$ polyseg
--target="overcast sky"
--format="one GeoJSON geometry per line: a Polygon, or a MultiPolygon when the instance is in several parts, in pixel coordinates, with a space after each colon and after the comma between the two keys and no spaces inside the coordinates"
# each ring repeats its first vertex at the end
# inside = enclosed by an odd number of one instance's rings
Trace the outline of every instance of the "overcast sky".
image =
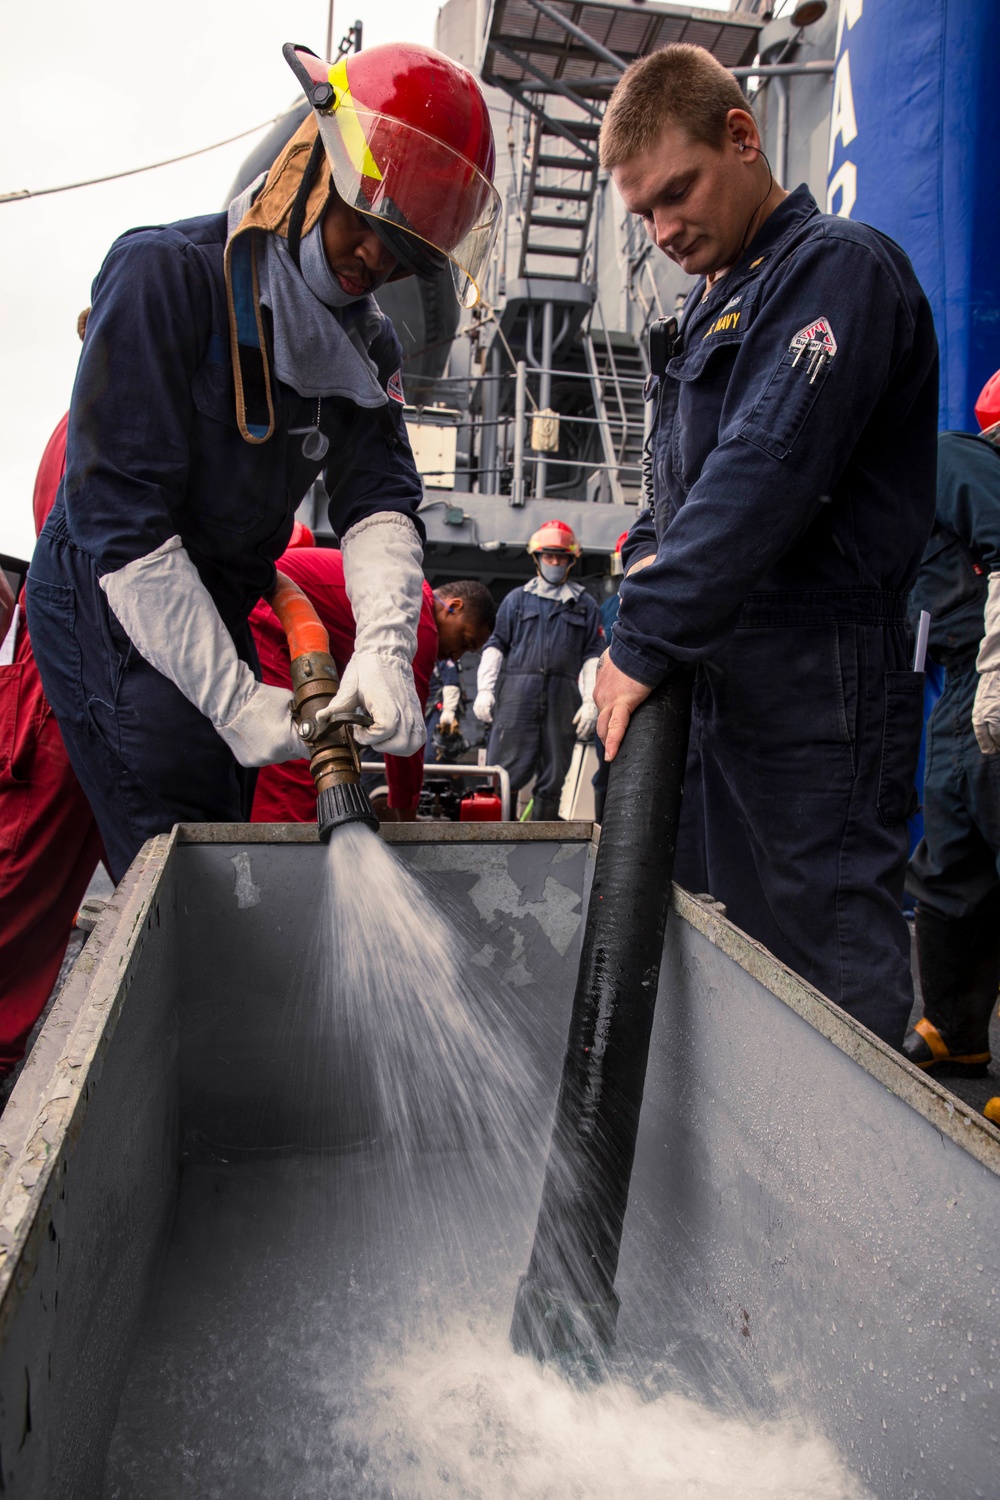
{"type": "MultiPolygon", "coordinates": [[[[169,4],[142,5],[129,0],[35,0],[34,5],[0,5],[0,192],[53,186],[134,167],[192,150],[271,119],[293,103],[298,86],[281,55],[282,43],[293,40],[324,51],[328,0],[170,0],[169,4]]],[[[30,505],[35,472],[47,438],[68,405],[79,349],[75,327],[78,312],[90,302],[89,287],[112,240],[126,229],[218,210],[240,163],[261,136],[254,136],[200,158],[113,183],[24,202],[0,204],[0,551],[29,557],[34,540],[30,505]]],[[[363,20],[365,46],[401,39],[432,43],[439,0],[336,0],[335,32],[338,39],[357,16],[363,20]]]]}

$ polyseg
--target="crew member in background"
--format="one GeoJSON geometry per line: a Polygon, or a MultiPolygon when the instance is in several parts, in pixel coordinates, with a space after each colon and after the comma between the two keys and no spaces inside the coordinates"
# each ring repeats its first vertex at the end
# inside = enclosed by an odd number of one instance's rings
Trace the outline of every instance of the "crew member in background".
{"type": "MultiPolygon", "coordinates": [[[[75,917],[103,851],[94,816],[70,764],[56,720],[46,700],[32,650],[21,591],[6,631],[0,619],[0,1091],[24,1054],[27,1041],[56,983],[75,917]]],[[[33,490],[36,534],[50,512],[64,471],[67,418],[63,418],[47,443],[33,490]]],[[[86,317],[81,315],[80,330],[82,336],[86,317]]]]}
{"type": "Polygon", "coordinates": [[[499,607],[495,628],[481,656],[473,712],[483,724],[492,724],[488,752],[489,763],[506,768],[515,795],[535,775],[532,821],[557,820],[562,787],[571,761],[574,740],[591,738],[598,714],[593,699],[594,676],[604,643],[598,606],[581,584],[568,579],[581,550],[571,528],[557,519],[544,524],[530,539],[527,550],[536,564],[536,577],[506,596],[499,607]],[[497,680],[504,669],[497,699],[497,680]]]}
{"type": "Polygon", "coordinates": [[[753,115],[734,77],[702,48],[673,45],[633,63],[616,86],[601,124],[600,156],[629,210],[641,218],[660,250],[697,279],[656,388],[652,441],[654,500],[629,532],[618,619],[597,679],[598,731],[613,759],[634,709],[674,671],[697,667],[692,735],[702,781],[685,789],[677,879],[724,902],[733,921],[888,1043],[900,1047],[912,1004],[908,931],[901,912],[912,789],[922,721],[923,677],[910,671],[905,605],[933,521],[938,355],[930,310],[903,251],[868,226],[821,213],[804,184],[790,194],[773,179],[753,115]]]}
{"type": "Polygon", "coordinates": [[[929,652],[947,670],[945,688],[928,721],[924,787],[924,834],[909,863],[906,889],[917,899],[915,929],[924,1014],[904,1041],[904,1054],[925,1071],[984,1074],[990,1061],[989,1028],[1000,985],[1000,437],[1000,371],[983,389],[976,410],[982,434],[948,432],[939,436],[936,520],[911,597],[911,616],[924,609],[932,615],[929,652]]]}
{"type": "MultiPolygon", "coordinates": [[[[431,675],[436,661],[441,657],[457,659],[466,651],[480,650],[491,632],[497,614],[491,594],[483,584],[465,579],[434,591],[425,579],[412,670],[416,697],[422,706],[427,700],[431,675]]],[[[341,671],[355,650],[355,624],[346,584],[341,551],[306,547],[287,551],[278,562],[278,569],[304,590],[330,636],[330,651],[341,671]]],[[[316,816],[316,793],[308,762],[298,759],[262,769],[258,776],[252,815],[253,822],[312,821],[316,816]]],[[[291,691],[290,659],[286,638],[274,613],[263,599],[250,616],[250,626],[260,660],[263,682],[291,691]]],[[[388,807],[396,820],[407,821],[414,819],[423,779],[424,753],[421,747],[408,756],[385,755],[388,807]]]]}
{"type": "MultiPolygon", "coordinates": [[[[468,746],[461,733],[461,717],[467,704],[463,691],[462,676],[463,670],[459,660],[445,657],[436,662],[431,678],[425,712],[427,727],[427,738],[424,755],[425,763],[430,765],[454,762],[457,755],[464,753],[468,746]]],[[[494,604],[491,619],[495,622],[496,609],[494,604]]]]}
{"type": "Polygon", "coordinates": [[[400,343],[370,294],[386,281],[413,274],[434,278],[450,263],[460,301],[471,305],[499,223],[490,117],[477,81],[460,65],[425,47],[403,44],[372,48],[330,64],[291,44],[284,53],[314,108],[268,172],[221,213],[127,234],[114,243],[94,284],[93,307],[69,414],[66,476],[36,550],[26,592],[34,649],[74,767],[97,817],[113,877],[118,879],[145,839],[183,820],[237,820],[249,816],[256,768],[303,756],[286,688],[260,683],[247,618],[275,581],[274,561],[287,546],[297,505],[318,475],[323,474],[357,628],[356,649],[328,713],[360,707],[373,717],[357,741],[405,757],[424,743],[424,723],[411,668],[422,601],[420,485],[404,426],[400,343]]]}

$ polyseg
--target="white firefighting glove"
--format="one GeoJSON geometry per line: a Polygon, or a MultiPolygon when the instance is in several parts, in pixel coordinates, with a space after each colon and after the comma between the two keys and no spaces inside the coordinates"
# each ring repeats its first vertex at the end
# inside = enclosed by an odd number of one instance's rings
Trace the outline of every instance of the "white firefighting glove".
{"type": "Polygon", "coordinates": [[[353,731],[357,744],[377,746],[381,752],[403,757],[413,754],[426,740],[426,725],[415,687],[412,668],[423,595],[422,549],[419,536],[410,518],[400,512],[379,512],[354,525],[341,541],[346,592],[352,605],[356,628],[355,651],[341,679],[340,691],[327,708],[315,716],[322,727],[333,713],[361,708],[372,715],[372,726],[353,731]]]}
{"type": "Polygon", "coordinates": [[[477,676],[477,694],[473,704],[473,713],[482,724],[489,725],[492,721],[493,709],[495,702],[495,687],[504,659],[503,653],[496,647],[486,647],[482,653],[477,676]]]}
{"type": "Polygon", "coordinates": [[[593,738],[599,714],[593,695],[596,682],[597,668],[599,658],[595,657],[585,661],[578,678],[578,686],[582,699],[581,706],[573,718],[573,726],[580,742],[587,742],[593,738]]]}
{"type": "Polygon", "coordinates": [[[973,705],[972,724],[980,750],[985,754],[1000,754],[1000,571],[994,571],[990,574],[985,614],[985,629],[976,664],[979,675],[979,682],[973,705]]]}
{"type": "Polygon", "coordinates": [[[179,536],[174,536],[150,553],[99,579],[114,614],[142,657],[180,690],[212,723],[241,766],[260,767],[302,757],[308,753],[292,722],[290,690],[257,683],[249,667],[239,659],[232,639],[179,536]]]}
{"type": "Polygon", "coordinates": [[[453,684],[443,687],[441,697],[442,709],[439,721],[440,732],[445,735],[450,735],[458,732],[458,720],[457,711],[460,704],[461,694],[458,686],[453,684]]]}

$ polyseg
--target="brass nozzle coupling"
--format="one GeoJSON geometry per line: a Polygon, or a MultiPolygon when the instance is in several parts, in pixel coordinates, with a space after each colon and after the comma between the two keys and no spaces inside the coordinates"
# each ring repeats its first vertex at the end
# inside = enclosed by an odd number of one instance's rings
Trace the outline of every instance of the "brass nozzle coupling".
{"type": "Polygon", "coordinates": [[[379,827],[378,819],[361,784],[360,756],[353,738],[352,726],[365,727],[372,722],[369,714],[359,710],[337,714],[320,729],[315,716],[330,704],[340,687],[336,666],[328,652],[310,650],[291,659],[291,673],[293,688],[292,711],[299,733],[310,748],[310,767],[317,791],[317,819],[320,840],[327,843],[333,830],[342,823],[360,821],[375,829],[379,827]]]}

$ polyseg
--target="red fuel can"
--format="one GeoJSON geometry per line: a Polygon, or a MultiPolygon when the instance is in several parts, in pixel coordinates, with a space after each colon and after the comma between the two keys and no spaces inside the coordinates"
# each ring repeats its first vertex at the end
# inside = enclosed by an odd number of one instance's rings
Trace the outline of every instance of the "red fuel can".
{"type": "Polygon", "coordinates": [[[502,804],[499,794],[488,788],[479,788],[462,796],[460,803],[459,814],[460,821],[465,822],[479,821],[484,822],[501,821],[502,804]]]}

